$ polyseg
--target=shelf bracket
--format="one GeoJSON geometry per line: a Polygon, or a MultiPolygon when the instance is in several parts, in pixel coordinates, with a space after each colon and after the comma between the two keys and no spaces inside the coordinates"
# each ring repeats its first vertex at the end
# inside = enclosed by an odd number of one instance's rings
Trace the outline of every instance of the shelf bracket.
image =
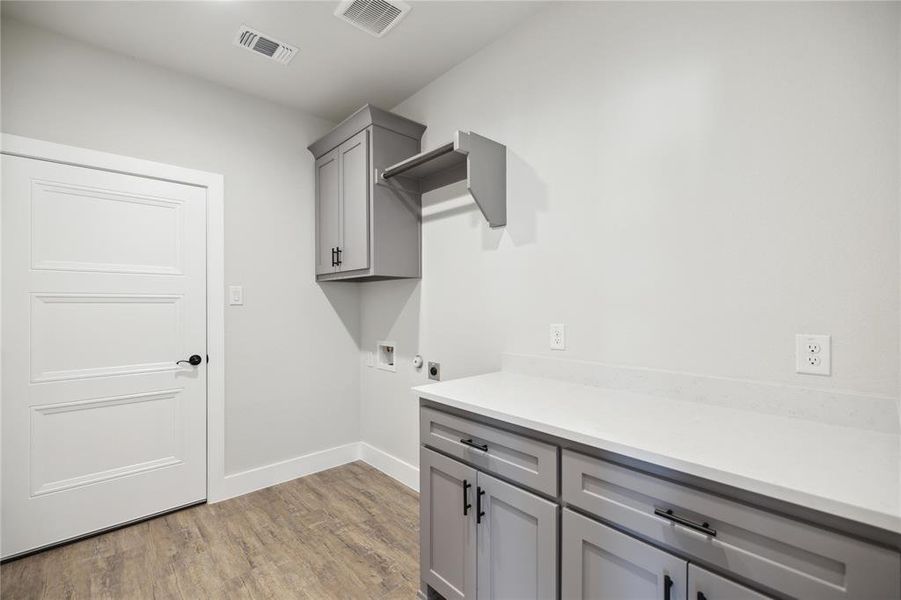
{"type": "Polygon", "coordinates": [[[475,133],[456,131],[454,146],[456,151],[467,155],[467,188],[487,220],[490,227],[494,228],[505,226],[507,221],[506,182],[506,146],[475,133]]]}

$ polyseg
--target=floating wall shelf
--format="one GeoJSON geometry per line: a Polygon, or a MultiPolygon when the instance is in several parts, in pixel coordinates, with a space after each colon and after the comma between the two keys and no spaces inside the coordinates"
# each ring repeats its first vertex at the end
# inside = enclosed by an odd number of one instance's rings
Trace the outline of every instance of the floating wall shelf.
{"type": "Polygon", "coordinates": [[[418,191],[425,193],[465,179],[469,191],[492,229],[506,225],[506,146],[472,132],[456,131],[454,141],[430,151],[415,155],[385,169],[381,174],[381,178],[387,181],[395,178],[402,183],[401,187],[409,189],[418,185],[418,191]]]}

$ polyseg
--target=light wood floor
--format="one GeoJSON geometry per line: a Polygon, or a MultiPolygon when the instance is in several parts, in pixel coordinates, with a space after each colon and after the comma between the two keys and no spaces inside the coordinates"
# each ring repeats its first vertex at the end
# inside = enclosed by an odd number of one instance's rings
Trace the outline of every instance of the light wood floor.
{"type": "Polygon", "coordinates": [[[418,588],[418,495],[370,466],[357,462],[216,504],[197,506],[7,563],[0,567],[0,595],[5,599],[72,598],[158,599],[293,598],[414,599],[418,588]]]}

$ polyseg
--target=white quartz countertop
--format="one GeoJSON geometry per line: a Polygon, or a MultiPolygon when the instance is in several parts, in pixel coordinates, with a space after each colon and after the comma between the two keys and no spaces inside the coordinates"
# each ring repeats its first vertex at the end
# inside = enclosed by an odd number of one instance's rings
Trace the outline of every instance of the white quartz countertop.
{"type": "Polygon", "coordinates": [[[901,534],[901,435],[833,425],[800,419],[577,384],[559,380],[501,372],[437,383],[413,388],[421,398],[668,468],[901,534]]]}

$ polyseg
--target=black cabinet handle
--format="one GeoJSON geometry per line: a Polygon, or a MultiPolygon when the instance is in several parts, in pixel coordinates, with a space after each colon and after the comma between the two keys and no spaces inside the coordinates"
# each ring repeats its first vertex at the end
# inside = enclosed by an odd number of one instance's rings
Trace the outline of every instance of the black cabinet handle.
{"type": "Polygon", "coordinates": [[[671,589],[674,583],[672,579],[669,575],[664,575],[664,600],[671,600],[671,589]]]}
{"type": "Polygon", "coordinates": [[[341,256],[342,250],[339,246],[336,249],[336,265],[339,266],[342,264],[341,256]]]}
{"type": "Polygon", "coordinates": [[[697,600],[707,600],[707,599],[706,595],[702,592],[698,591],[697,594],[697,600]]]}
{"type": "Polygon", "coordinates": [[[487,453],[488,449],[487,444],[477,444],[471,439],[460,439],[460,443],[482,451],[487,453]]]}
{"type": "Polygon", "coordinates": [[[714,538],[717,534],[716,530],[710,527],[708,522],[698,523],[677,515],[673,511],[672,509],[654,508],[654,514],[681,525],[701,532],[714,538]]]}
{"type": "Polygon", "coordinates": [[[477,524],[481,523],[481,517],[485,515],[485,513],[482,509],[482,502],[481,498],[486,493],[479,487],[477,487],[477,524]]]}
{"type": "Polygon", "coordinates": [[[468,489],[472,487],[468,481],[464,479],[463,482],[463,514],[465,517],[468,513],[468,509],[471,508],[471,504],[468,501],[468,489]]]}
{"type": "Polygon", "coordinates": [[[336,266],[335,260],[336,252],[335,253],[336,249],[337,248],[333,247],[331,249],[331,266],[336,266]]]}

